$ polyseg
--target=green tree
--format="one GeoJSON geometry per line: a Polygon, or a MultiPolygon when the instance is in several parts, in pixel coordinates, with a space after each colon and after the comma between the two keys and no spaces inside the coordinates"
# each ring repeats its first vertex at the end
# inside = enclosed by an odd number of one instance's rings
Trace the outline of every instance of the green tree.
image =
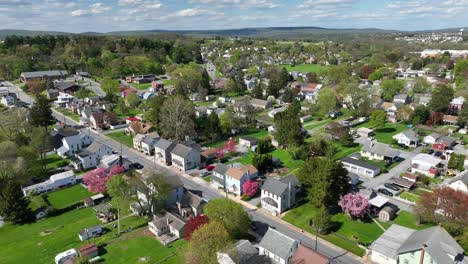
{"type": "Polygon", "coordinates": [[[446,112],[450,103],[454,96],[454,90],[450,87],[446,85],[439,85],[433,90],[431,100],[429,104],[430,109],[435,112],[446,112]]]}
{"type": "Polygon", "coordinates": [[[265,154],[269,153],[274,150],[274,148],[271,142],[270,138],[266,138],[262,139],[258,142],[257,147],[255,151],[258,154],[265,154]]]}
{"type": "Polygon", "coordinates": [[[186,251],[185,259],[185,263],[190,264],[217,264],[217,252],[222,252],[226,250],[231,248],[233,244],[230,236],[228,232],[225,227],[221,223],[214,221],[210,221],[210,223],[203,225],[193,232],[190,242],[186,251]]]}
{"type": "Polygon", "coordinates": [[[232,130],[238,128],[240,124],[240,122],[236,115],[232,106],[229,106],[225,109],[224,113],[221,114],[220,119],[220,125],[222,130],[225,135],[230,135],[232,130]]]}
{"type": "MultiPolygon", "coordinates": [[[[247,213],[246,213],[241,205],[231,200],[222,198],[218,198],[210,200],[205,206],[204,211],[205,213],[211,221],[219,222],[223,224],[226,229],[231,236],[236,239],[245,238],[248,233],[250,227],[251,221],[247,213]]],[[[193,235],[192,240],[193,242],[193,235]]]]}
{"type": "Polygon", "coordinates": [[[311,220],[312,220],[312,222],[313,228],[317,231],[318,229],[319,234],[327,234],[331,231],[332,223],[331,215],[330,214],[325,206],[320,206],[317,211],[313,216],[311,220]]]}
{"type": "Polygon", "coordinates": [[[369,75],[368,80],[372,82],[374,82],[374,81],[382,79],[384,76],[384,74],[379,70],[377,70],[373,72],[369,75]]]}
{"type": "Polygon", "coordinates": [[[252,90],[252,96],[255,98],[259,99],[263,99],[263,93],[266,88],[265,85],[262,81],[258,81],[254,86],[252,90]]]}
{"type": "Polygon", "coordinates": [[[0,215],[7,221],[11,222],[15,224],[20,224],[27,223],[33,221],[34,217],[33,213],[29,207],[30,202],[28,198],[23,195],[20,184],[15,181],[11,179],[0,178],[0,215]]]}
{"type": "Polygon", "coordinates": [[[206,121],[205,134],[211,138],[212,140],[216,140],[217,139],[221,136],[222,132],[221,126],[220,125],[220,121],[217,114],[214,112],[212,112],[208,117],[206,121]]]}
{"type": "Polygon", "coordinates": [[[285,145],[285,144],[290,145],[300,145],[303,141],[302,125],[298,113],[290,105],[287,110],[276,114],[274,119],[276,132],[275,133],[275,138],[280,144],[285,145]]]}
{"type": "Polygon", "coordinates": [[[376,128],[380,128],[384,127],[387,121],[387,114],[382,110],[376,110],[371,113],[371,114],[369,123],[371,127],[376,128]]]}
{"type": "Polygon", "coordinates": [[[139,104],[140,101],[137,94],[135,93],[129,93],[125,99],[125,102],[128,107],[134,109],[132,108],[136,108],[139,104]]]}
{"type": "Polygon", "coordinates": [[[468,100],[465,99],[465,101],[463,105],[462,110],[459,112],[458,117],[458,123],[460,126],[464,126],[468,125],[468,100]]]}
{"type": "Polygon", "coordinates": [[[283,101],[287,103],[291,103],[294,99],[294,97],[292,93],[291,89],[286,89],[283,94],[282,99],[283,101]]]}
{"type": "MultiPolygon", "coordinates": [[[[144,119],[153,123],[154,124],[159,124],[160,120],[160,117],[161,109],[163,105],[165,100],[165,96],[155,96],[153,97],[148,99],[146,102],[147,111],[144,114],[144,119]]],[[[162,131],[158,130],[160,134],[161,132],[162,131]]]]}
{"type": "Polygon", "coordinates": [[[431,90],[431,85],[427,80],[426,78],[418,77],[414,79],[414,87],[413,85],[412,92],[413,94],[418,93],[426,93],[431,90]]]}
{"type": "Polygon", "coordinates": [[[325,206],[326,207],[336,206],[339,199],[340,195],[345,194],[349,189],[349,179],[347,170],[343,168],[342,164],[330,157],[313,157],[301,164],[297,176],[305,189],[309,200],[315,207],[325,206]]]}
{"type": "Polygon", "coordinates": [[[468,87],[468,60],[459,60],[456,64],[454,70],[456,85],[458,89],[467,89],[468,87]]]}
{"type": "Polygon", "coordinates": [[[399,120],[407,123],[412,121],[413,119],[413,109],[408,105],[403,105],[397,112],[397,119],[399,120]]]}
{"type": "Polygon", "coordinates": [[[453,153],[450,157],[450,158],[448,162],[448,168],[457,170],[462,171],[464,170],[464,167],[465,155],[457,154],[453,153]]]}
{"type": "Polygon", "coordinates": [[[36,101],[31,108],[30,115],[30,121],[31,125],[38,127],[42,127],[46,129],[50,126],[54,124],[55,124],[55,120],[52,114],[51,106],[49,100],[45,97],[47,96],[43,95],[40,94],[36,96],[36,101]]]}
{"type": "Polygon", "coordinates": [[[429,110],[426,106],[422,105],[419,105],[414,109],[412,123],[414,125],[422,124],[426,122],[430,115],[430,111],[429,110]]]}
{"type": "Polygon", "coordinates": [[[384,80],[382,83],[381,87],[382,91],[382,96],[385,101],[390,102],[392,101],[394,96],[402,92],[404,87],[404,84],[402,80],[384,80]]]}
{"type": "MultiPolygon", "coordinates": [[[[153,215],[159,212],[163,209],[165,201],[167,199],[171,189],[171,186],[166,176],[158,172],[153,172],[146,175],[145,179],[137,178],[132,181],[131,185],[134,191],[138,191],[139,195],[143,197],[150,210],[150,215],[153,215]]],[[[144,206],[139,199],[137,202],[140,203],[141,208],[144,208],[144,206]]]]}
{"type": "Polygon", "coordinates": [[[170,138],[180,140],[184,140],[186,136],[194,134],[195,128],[195,109],[192,103],[181,96],[174,96],[166,99],[161,109],[160,119],[161,118],[159,125],[162,135],[166,138],[170,138]]]}
{"type": "Polygon", "coordinates": [[[107,192],[117,203],[118,229],[118,233],[120,236],[120,211],[121,209],[128,200],[131,194],[130,186],[129,185],[125,179],[120,175],[114,175],[106,182],[107,192]]]}
{"type": "Polygon", "coordinates": [[[320,113],[325,114],[326,114],[335,110],[336,108],[336,96],[334,92],[329,88],[322,88],[320,92],[318,99],[317,104],[320,110],[320,113]]]}
{"type": "Polygon", "coordinates": [[[252,158],[252,165],[261,173],[265,173],[271,168],[273,164],[272,160],[272,156],[270,153],[262,154],[254,153],[253,157],[252,158]]]}
{"type": "Polygon", "coordinates": [[[101,87],[102,91],[106,94],[106,99],[107,99],[112,102],[116,102],[115,101],[118,97],[117,93],[119,92],[119,84],[118,80],[115,80],[109,77],[105,77],[101,82],[101,87]]]}

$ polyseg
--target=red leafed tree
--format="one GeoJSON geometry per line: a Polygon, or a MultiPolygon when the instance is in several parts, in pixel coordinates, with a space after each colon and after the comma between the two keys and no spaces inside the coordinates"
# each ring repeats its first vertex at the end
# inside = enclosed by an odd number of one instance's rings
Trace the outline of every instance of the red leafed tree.
{"type": "Polygon", "coordinates": [[[257,181],[253,181],[249,179],[243,183],[242,188],[244,194],[249,196],[252,197],[256,195],[259,189],[259,185],[257,181]]]}
{"type": "Polygon", "coordinates": [[[434,189],[433,192],[424,192],[421,196],[416,207],[416,211],[423,221],[434,222],[456,222],[462,224],[468,223],[468,194],[466,194],[461,191],[456,191],[448,187],[434,189]]]}
{"type": "Polygon", "coordinates": [[[343,212],[344,212],[352,217],[361,218],[363,217],[369,212],[370,206],[368,198],[365,197],[358,193],[348,193],[346,194],[341,196],[338,205],[342,208],[343,212]]]}
{"type": "Polygon", "coordinates": [[[187,241],[190,241],[192,235],[194,231],[195,231],[201,226],[208,223],[209,221],[208,217],[205,215],[197,215],[199,216],[191,217],[189,218],[185,226],[184,237],[187,241]]]}
{"type": "Polygon", "coordinates": [[[370,65],[365,64],[367,65],[362,66],[360,74],[360,77],[364,79],[368,79],[369,75],[374,72],[374,68],[370,65]]]}
{"type": "Polygon", "coordinates": [[[106,190],[106,184],[109,179],[113,176],[125,172],[125,168],[122,166],[113,166],[107,173],[103,168],[98,168],[94,170],[89,172],[84,176],[83,181],[87,186],[89,191],[94,193],[98,193],[105,192],[106,190]]]}
{"type": "Polygon", "coordinates": [[[426,120],[426,125],[431,126],[436,126],[442,123],[443,121],[444,113],[442,112],[431,112],[431,113],[427,121],[426,120]]]}
{"type": "Polygon", "coordinates": [[[224,150],[229,153],[232,154],[234,151],[236,143],[235,142],[233,138],[231,138],[225,143],[224,148],[224,150]]]}

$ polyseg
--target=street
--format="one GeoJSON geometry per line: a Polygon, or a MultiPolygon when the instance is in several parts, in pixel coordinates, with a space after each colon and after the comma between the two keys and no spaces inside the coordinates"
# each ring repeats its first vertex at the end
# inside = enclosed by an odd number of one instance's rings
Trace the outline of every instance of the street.
{"type": "MultiPolygon", "coordinates": [[[[221,192],[206,183],[201,184],[197,182],[188,175],[178,175],[179,173],[164,166],[156,162],[153,157],[147,156],[115,141],[98,132],[85,127],[82,131],[92,137],[98,142],[108,146],[121,153],[123,157],[127,158],[133,162],[137,162],[143,165],[145,170],[155,171],[159,171],[168,175],[180,178],[186,189],[201,191],[204,199],[209,200],[215,198],[225,197],[221,192]]],[[[251,218],[259,227],[255,232],[262,236],[266,231],[266,227],[271,227],[291,237],[300,241],[311,248],[315,248],[315,241],[310,234],[299,232],[289,227],[281,220],[273,216],[265,215],[265,213],[258,211],[263,209],[254,210],[244,207],[245,210],[248,211],[251,218]]],[[[362,260],[357,258],[353,255],[347,254],[346,251],[330,244],[319,239],[318,242],[318,251],[333,260],[333,263],[362,263],[362,260]]],[[[60,120],[65,120],[66,124],[71,125],[80,125],[71,119],[54,110],[53,115],[60,120]]],[[[26,101],[24,102],[32,103],[32,98],[15,85],[19,99],[26,101]]]]}

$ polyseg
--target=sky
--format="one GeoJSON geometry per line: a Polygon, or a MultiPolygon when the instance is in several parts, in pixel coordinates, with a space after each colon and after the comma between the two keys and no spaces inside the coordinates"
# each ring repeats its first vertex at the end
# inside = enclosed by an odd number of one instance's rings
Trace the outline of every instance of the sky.
{"type": "Polygon", "coordinates": [[[156,29],[179,30],[230,29],[251,27],[279,27],[312,26],[330,28],[374,28],[408,30],[425,30],[468,26],[468,0],[304,0],[112,0],[77,0],[73,1],[57,0],[0,0],[0,28],[74,32],[102,32],[136,30],[152,30],[156,29]]]}

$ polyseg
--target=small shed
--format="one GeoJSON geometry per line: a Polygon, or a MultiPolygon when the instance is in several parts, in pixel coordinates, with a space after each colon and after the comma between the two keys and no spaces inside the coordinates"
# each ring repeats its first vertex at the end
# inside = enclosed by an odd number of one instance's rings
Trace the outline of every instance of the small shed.
{"type": "Polygon", "coordinates": [[[396,215],[397,209],[396,207],[386,206],[382,208],[379,213],[379,220],[385,222],[386,222],[390,221],[394,219],[396,215]]]}
{"type": "Polygon", "coordinates": [[[403,188],[410,189],[414,186],[415,182],[407,179],[406,178],[392,177],[389,181],[394,184],[398,186],[403,188]]]}
{"type": "Polygon", "coordinates": [[[88,259],[94,258],[94,257],[98,256],[98,248],[94,243],[90,243],[78,249],[78,252],[81,257],[88,259]]]}
{"type": "Polygon", "coordinates": [[[416,174],[411,173],[407,172],[403,174],[402,177],[402,178],[410,181],[415,182],[418,180],[418,175],[416,174]]]}
{"type": "Polygon", "coordinates": [[[97,204],[106,197],[101,193],[99,193],[95,195],[84,199],[83,201],[85,206],[87,207],[91,207],[96,205],[97,204]]]}
{"type": "Polygon", "coordinates": [[[304,123],[308,121],[312,120],[312,116],[310,115],[305,115],[307,116],[300,117],[301,124],[302,123],[304,123]]]}
{"type": "Polygon", "coordinates": [[[373,206],[377,208],[382,208],[389,200],[388,198],[378,195],[369,200],[369,203],[373,206]]]}
{"type": "Polygon", "coordinates": [[[362,137],[366,137],[365,138],[369,137],[373,135],[374,131],[375,130],[371,129],[365,127],[361,127],[357,129],[357,134],[362,137]]]}

